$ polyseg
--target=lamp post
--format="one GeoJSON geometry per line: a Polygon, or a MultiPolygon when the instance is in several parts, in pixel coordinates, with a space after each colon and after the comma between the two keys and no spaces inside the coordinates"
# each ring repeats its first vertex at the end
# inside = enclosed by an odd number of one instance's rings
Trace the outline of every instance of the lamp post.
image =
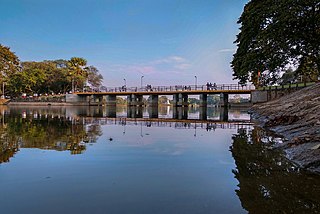
{"type": "Polygon", "coordinates": [[[143,77],[145,76],[141,76],[141,90],[142,88],[143,83],[142,80],[143,82],[143,77]]]}
{"type": "Polygon", "coordinates": [[[197,76],[193,76],[195,77],[195,90],[197,90],[197,76]]]}
{"type": "Polygon", "coordinates": [[[126,79],[124,77],[123,81],[124,79],[124,85],[126,88],[126,79]]]}

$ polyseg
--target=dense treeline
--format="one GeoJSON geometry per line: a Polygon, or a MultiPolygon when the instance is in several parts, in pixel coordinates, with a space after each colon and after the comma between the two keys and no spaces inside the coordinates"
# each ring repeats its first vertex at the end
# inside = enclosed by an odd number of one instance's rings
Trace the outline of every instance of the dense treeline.
{"type": "MultiPolygon", "coordinates": [[[[40,62],[20,62],[19,58],[7,47],[0,44],[0,82],[1,86],[5,85],[5,92],[6,96],[17,97],[24,93],[32,95],[35,94],[64,94],[70,91],[82,90],[87,87],[96,89],[101,86],[103,78],[98,69],[93,66],[88,66],[86,60],[78,57],[74,57],[69,60],[60,59],[58,60],[47,60],[40,62]]],[[[1,88],[1,94],[3,94],[3,86],[1,88]]]]}
{"type": "Polygon", "coordinates": [[[320,0],[251,0],[245,7],[243,12],[237,23],[241,25],[240,31],[235,42],[238,47],[233,59],[231,63],[234,71],[233,76],[242,84],[250,81],[257,85],[279,83],[281,80],[280,76],[285,72],[284,80],[290,78],[293,80],[314,81],[319,77],[320,57],[320,0]]]}

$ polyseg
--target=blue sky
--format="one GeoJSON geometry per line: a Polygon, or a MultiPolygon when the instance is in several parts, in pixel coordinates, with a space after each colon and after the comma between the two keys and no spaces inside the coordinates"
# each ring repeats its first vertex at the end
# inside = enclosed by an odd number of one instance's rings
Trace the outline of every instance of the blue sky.
{"type": "Polygon", "coordinates": [[[76,0],[0,0],[0,43],[10,47],[19,57],[23,61],[40,61],[50,59],[69,59],[75,56],[84,58],[88,60],[88,64],[96,66],[104,77],[104,86],[123,86],[125,78],[128,86],[139,86],[142,74],[144,84],[160,85],[195,84],[195,75],[199,85],[207,82],[226,83],[232,83],[232,71],[230,67],[230,62],[236,47],[233,43],[239,30],[236,22],[241,14],[247,0],[76,0]]]}

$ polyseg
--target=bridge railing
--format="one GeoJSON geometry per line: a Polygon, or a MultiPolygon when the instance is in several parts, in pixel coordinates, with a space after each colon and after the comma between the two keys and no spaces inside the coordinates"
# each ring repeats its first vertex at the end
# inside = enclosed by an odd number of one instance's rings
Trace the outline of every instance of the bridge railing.
{"type": "Polygon", "coordinates": [[[243,86],[238,84],[208,84],[204,85],[185,85],[163,86],[157,86],[147,85],[141,88],[142,87],[127,87],[123,86],[119,87],[105,87],[104,90],[100,90],[99,92],[161,92],[182,91],[203,91],[224,90],[253,90],[256,88],[252,85],[247,85],[243,86]]]}

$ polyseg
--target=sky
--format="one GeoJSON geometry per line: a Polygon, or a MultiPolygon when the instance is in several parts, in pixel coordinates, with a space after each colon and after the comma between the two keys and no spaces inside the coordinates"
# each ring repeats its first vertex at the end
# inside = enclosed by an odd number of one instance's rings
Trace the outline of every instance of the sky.
{"type": "Polygon", "coordinates": [[[142,80],[143,85],[149,84],[153,86],[184,85],[205,84],[209,82],[220,84],[227,83],[237,83],[232,78],[232,70],[229,66],[237,46],[233,43],[239,31],[239,25],[236,23],[243,10],[247,0],[76,0],[0,0],[0,44],[10,47],[22,61],[36,61],[60,59],[69,59],[73,57],[83,57],[88,61],[88,65],[96,66],[104,78],[103,84],[108,87],[120,86],[125,84],[129,86],[140,86],[142,80]]]}

